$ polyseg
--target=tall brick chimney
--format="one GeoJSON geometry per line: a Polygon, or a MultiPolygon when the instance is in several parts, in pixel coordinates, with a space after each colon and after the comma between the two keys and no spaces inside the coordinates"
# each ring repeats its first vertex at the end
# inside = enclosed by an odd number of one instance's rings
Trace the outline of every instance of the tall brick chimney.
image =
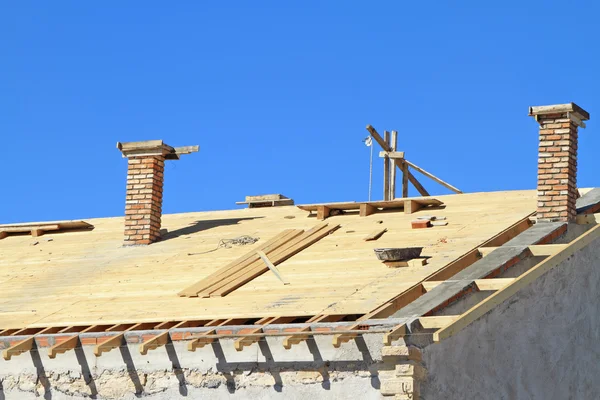
{"type": "Polygon", "coordinates": [[[140,142],[117,143],[117,147],[128,160],[128,169],[125,214],[125,238],[124,245],[147,245],[157,241],[160,237],[164,173],[164,160],[178,160],[181,155],[199,151],[197,146],[190,146],[175,148],[164,144],[162,140],[153,140],[140,142]]]}
{"type": "Polygon", "coordinates": [[[534,117],[540,126],[538,170],[538,197],[537,220],[542,222],[547,221],[559,221],[570,222],[576,219],[577,179],[577,163],[578,127],[586,128],[584,121],[589,119],[589,113],[573,103],[545,106],[535,106],[529,108],[529,115],[534,117]]]}

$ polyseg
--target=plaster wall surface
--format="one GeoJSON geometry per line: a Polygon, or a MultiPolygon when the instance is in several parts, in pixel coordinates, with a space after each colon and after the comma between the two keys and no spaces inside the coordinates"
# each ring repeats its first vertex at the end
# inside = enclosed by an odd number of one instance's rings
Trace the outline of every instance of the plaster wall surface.
{"type": "Polygon", "coordinates": [[[173,342],[141,356],[136,345],[123,346],[97,357],[93,356],[93,346],[86,346],[59,355],[54,359],[48,358],[46,348],[22,354],[9,361],[0,360],[0,400],[9,399],[133,399],[137,398],[160,399],[228,399],[232,398],[273,399],[304,399],[308,398],[331,399],[355,398],[368,399],[381,399],[378,372],[382,365],[381,350],[383,343],[381,334],[366,334],[337,348],[332,347],[331,336],[319,336],[285,350],[283,346],[283,337],[270,337],[239,352],[235,351],[232,340],[226,338],[192,352],[187,351],[186,342],[173,342]]]}
{"type": "Polygon", "coordinates": [[[426,400],[449,399],[600,399],[600,239],[597,239],[481,318],[457,334],[439,343],[430,345],[423,349],[423,357],[428,376],[421,386],[421,398],[426,400]]]}

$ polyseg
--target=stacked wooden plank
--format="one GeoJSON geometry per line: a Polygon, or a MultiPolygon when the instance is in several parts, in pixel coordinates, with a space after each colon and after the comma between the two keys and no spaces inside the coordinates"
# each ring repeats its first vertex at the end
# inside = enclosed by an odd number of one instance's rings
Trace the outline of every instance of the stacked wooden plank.
{"type": "Polygon", "coordinates": [[[40,236],[47,232],[55,231],[82,230],[93,229],[94,227],[90,224],[84,221],[58,221],[54,222],[25,223],[21,224],[4,224],[0,225],[0,239],[2,239],[13,234],[29,234],[34,237],[40,236]]]}
{"type": "Polygon", "coordinates": [[[290,229],[284,231],[258,248],[251,251],[202,280],[179,292],[179,296],[186,297],[222,297],[269,270],[269,268],[263,261],[256,251],[259,250],[266,255],[273,265],[279,264],[338,229],[340,225],[333,225],[326,223],[321,223],[306,231],[299,229],[290,229]]]}

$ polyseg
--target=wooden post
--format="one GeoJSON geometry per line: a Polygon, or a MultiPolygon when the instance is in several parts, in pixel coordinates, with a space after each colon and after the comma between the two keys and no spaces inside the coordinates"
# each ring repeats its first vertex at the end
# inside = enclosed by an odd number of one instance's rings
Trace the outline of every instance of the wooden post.
{"type": "MultiPolygon", "coordinates": [[[[384,201],[390,200],[390,160],[388,156],[384,156],[384,201]]],[[[390,135],[388,131],[384,131],[384,139],[386,144],[389,150],[390,144],[390,135]]]]}
{"type": "Polygon", "coordinates": [[[407,163],[402,160],[402,189],[402,197],[404,198],[408,197],[408,182],[409,176],[408,167],[407,163]]]}
{"type": "MultiPolygon", "coordinates": [[[[390,180],[389,193],[389,200],[394,200],[396,197],[396,176],[395,159],[389,159],[390,180]]],[[[391,137],[390,146],[393,152],[397,152],[397,131],[391,131],[391,137]]]]}

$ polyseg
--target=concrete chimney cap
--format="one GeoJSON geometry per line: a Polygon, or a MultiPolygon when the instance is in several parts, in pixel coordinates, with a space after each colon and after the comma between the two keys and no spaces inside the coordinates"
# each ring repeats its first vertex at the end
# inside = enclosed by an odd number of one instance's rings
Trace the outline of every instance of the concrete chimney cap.
{"type": "Polygon", "coordinates": [[[161,140],[148,140],[150,141],[130,142],[117,142],[117,148],[121,151],[124,158],[131,157],[154,156],[163,156],[167,159],[174,160],[178,160],[182,154],[188,154],[199,151],[199,146],[186,146],[174,148],[166,144],[161,140]]]}

